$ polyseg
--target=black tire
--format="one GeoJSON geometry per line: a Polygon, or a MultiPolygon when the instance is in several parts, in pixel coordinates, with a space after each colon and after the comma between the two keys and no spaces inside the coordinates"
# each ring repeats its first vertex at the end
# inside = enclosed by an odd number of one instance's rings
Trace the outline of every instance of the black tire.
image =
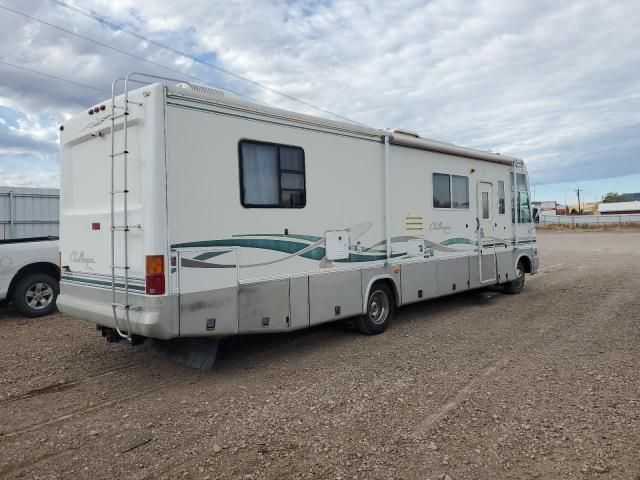
{"type": "Polygon", "coordinates": [[[513,294],[517,294],[521,293],[524,288],[525,284],[525,271],[523,262],[520,260],[517,265],[516,271],[517,277],[516,279],[505,284],[504,285],[504,289],[505,293],[513,294]]]}
{"type": "Polygon", "coordinates": [[[383,283],[376,283],[371,287],[367,303],[367,312],[356,319],[356,326],[361,333],[369,335],[376,335],[382,333],[387,330],[392,321],[395,308],[395,297],[387,285],[383,283]]]}
{"type": "Polygon", "coordinates": [[[56,307],[56,300],[59,293],[59,283],[55,278],[49,275],[41,273],[29,274],[19,280],[13,292],[12,301],[15,308],[22,314],[28,317],[38,317],[46,315],[52,312],[56,307]]]}

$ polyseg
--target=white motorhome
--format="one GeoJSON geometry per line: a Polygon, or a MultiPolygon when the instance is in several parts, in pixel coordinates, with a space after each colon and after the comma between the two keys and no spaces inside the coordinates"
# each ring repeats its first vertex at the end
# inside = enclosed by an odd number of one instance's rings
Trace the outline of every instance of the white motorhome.
{"type": "Polygon", "coordinates": [[[94,323],[111,339],[117,333],[128,338],[218,337],[245,333],[289,331],[353,316],[360,330],[372,335],[386,330],[396,306],[502,283],[510,293],[522,290],[525,273],[536,273],[538,265],[535,231],[532,223],[526,166],[520,159],[429,140],[409,131],[375,129],[294,113],[248,102],[221,91],[183,84],[148,83],[129,92],[130,83],[148,78],[132,73],[124,82],[124,92],[70,120],[61,127],[61,237],[62,279],[59,309],[94,323]]]}

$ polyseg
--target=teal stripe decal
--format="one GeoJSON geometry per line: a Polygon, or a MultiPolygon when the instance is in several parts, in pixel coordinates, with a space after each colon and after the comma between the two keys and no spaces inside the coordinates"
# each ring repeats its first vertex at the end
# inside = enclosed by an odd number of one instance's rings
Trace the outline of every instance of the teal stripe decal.
{"type": "MultiPolygon", "coordinates": [[[[292,255],[305,251],[298,256],[305,258],[319,261],[325,259],[326,253],[324,246],[320,246],[322,241],[322,237],[297,234],[247,234],[245,235],[235,235],[229,239],[195,241],[173,244],[172,248],[230,247],[241,247],[261,249],[280,252],[292,255]],[[264,238],[240,238],[242,237],[266,237],[264,238]],[[312,244],[302,242],[314,242],[312,244]]],[[[376,244],[370,247],[357,251],[353,247],[348,259],[336,261],[342,263],[353,263],[377,261],[386,259],[386,249],[375,247],[380,244],[376,244]]],[[[466,245],[477,246],[477,241],[462,237],[457,237],[444,240],[441,244],[433,243],[426,248],[446,247],[456,245],[466,245]]],[[[194,259],[203,261],[227,252],[205,252],[194,259]]],[[[403,257],[404,253],[392,254],[392,258],[403,257]]],[[[519,244],[531,243],[530,240],[520,240],[519,244]]],[[[446,250],[453,252],[458,250],[450,248],[446,250]]],[[[500,245],[497,240],[496,246],[500,245]]]]}
{"type": "Polygon", "coordinates": [[[314,242],[322,240],[322,237],[312,236],[313,235],[291,234],[246,234],[242,235],[233,235],[234,238],[241,237],[249,237],[253,236],[258,237],[279,237],[290,238],[309,241],[314,242]]]}
{"type": "Polygon", "coordinates": [[[194,257],[194,260],[205,261],[211,258],[227,253],[229,253],[229,251],[217,251],[215,252],[207,252],[194,257]]]}
{"type": "MultiPolygon", "coordinates": [[[[282,240],[262,239],[250,239],[234,238],[236,239],[215,240],[211,240],[181,243],[172,245],[172,248],[212,247],[243,247],[263,249],[282,252],[290,254],[294,254],[308,247],[308,244],[299,242],[282,240]]],[[[301,255],[302,257],[310,259],[321,260],[325,255],[325,248],[319,247],[301,255]]]]}
{"type": "MultiPolygon", "coordinates": [[[[111,287],[112,282],[92,279],[73,277],[73,276],[62,275],[62,280],[76,283],[80,284],[102,286],[106,286],[111,287]]],[[[129,287],[130,290],[142,291],[143,292],[145,291],[145,287],[140,285],[130,284],[129,287]]],[[[124,283],[116,283],[116,288],[124,289],[124,283]]]]}
{"type": "Polygon", "coordinates": [[[476,245],[477,242],[467,239],[468,238],[456,237],[458,238],[454,238],[448,239],[442,242],[441,245],[445,246],[462,244],[475,245],[476,245]]]}

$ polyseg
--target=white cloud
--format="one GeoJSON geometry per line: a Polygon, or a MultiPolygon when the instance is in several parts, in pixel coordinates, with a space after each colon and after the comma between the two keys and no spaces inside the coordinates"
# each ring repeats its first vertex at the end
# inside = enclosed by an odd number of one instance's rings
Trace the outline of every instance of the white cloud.
{"type": "Polygon", "coordinates": [[[0,186],[23,187],[46,188],[59,188],[60,184],[59,172],[10,171],[0,170],[0,186]]]}
{"type": "MultiPolygon", "coordinates": [[[[363,3],[339,0],[332,2],[226,2],[222,5],[200,0],[95,0],[76,4],[80,8],[97,12],[140,32],[291,95],[376,127],[405,127],[429,137],[525,157],[538,182],[593,178],[640,172],[637,154],[640,102],[640,30],[636,26],[640,4],[632,0],[611,3],[598,0],[550,1],[531,2],[446,0],[363,3]]],[[[5,40],[3,60],[108,90],[112,79],[132,69],[176,75],[5,11],[0,18],[5,40]]],[[[103,94],[0,66],[3,77],[0,94],[11,107],[19,109],[31,118],[14,133],[44,141],[68,115],[100,100],[103,94]]],[[[13,1],[10,7],[116,47],[244,92],[280,106],[317,114],[312,109],[247,85],[194,62],[112,30],[69,10],[35,1],[13,1]]]]}

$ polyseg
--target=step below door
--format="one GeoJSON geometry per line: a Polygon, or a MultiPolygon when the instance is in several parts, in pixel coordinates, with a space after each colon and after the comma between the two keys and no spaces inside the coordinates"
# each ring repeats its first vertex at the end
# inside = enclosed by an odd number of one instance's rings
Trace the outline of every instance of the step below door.
{"type": "Polygon", "coordinates": [[[204,247],[189,249],[178,249],[173,252],[176,259],[176,265],[177,283],[177,291],[179,299],[180,336],[203,336],[232,334],[238,332],[237,294],[238,288],[238,258],[236,249],[220,247],[204,247]]]}

